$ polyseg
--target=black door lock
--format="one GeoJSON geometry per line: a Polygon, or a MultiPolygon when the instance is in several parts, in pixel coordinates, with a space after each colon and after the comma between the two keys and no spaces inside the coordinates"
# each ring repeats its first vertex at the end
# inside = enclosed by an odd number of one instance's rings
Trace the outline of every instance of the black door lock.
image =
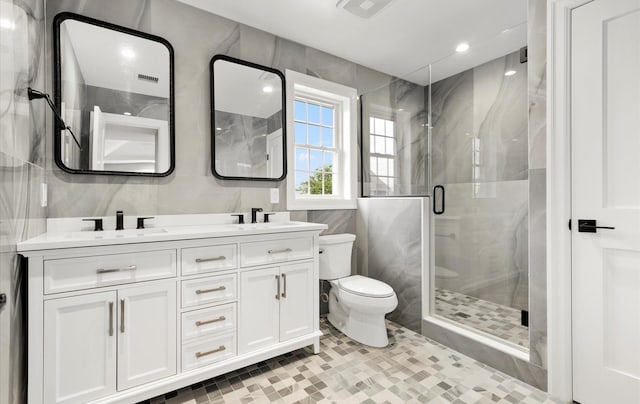
{"type": "Polygon", "coordinates": [[[605,226],[597,226],[596,224],[596,220],[591,220],[579,219],[578,222],[578,232],[596,233],[598,228],[599,229],[611,229],[611,230],[615,229],[615,227],[605,226]]]}
{"type": "Polygon", "coordinates": [[[7,298],[5,293],[1,293],[0,296],[0,307],[4,305],[5,303],[6,305],[7,298]]]}

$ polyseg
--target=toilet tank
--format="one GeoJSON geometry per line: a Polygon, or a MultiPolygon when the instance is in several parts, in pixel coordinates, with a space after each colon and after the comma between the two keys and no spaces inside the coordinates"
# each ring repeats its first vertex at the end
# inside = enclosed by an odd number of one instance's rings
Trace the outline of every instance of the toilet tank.
{"type": "Polygon", "coordinates": [[[331,280],[351,276],[351,257],[353,244],[355,240],[355,235],[351,234],[336,234],[334,235],[320,236],[319,274],[319,278],[325,280],[331,280]]]}

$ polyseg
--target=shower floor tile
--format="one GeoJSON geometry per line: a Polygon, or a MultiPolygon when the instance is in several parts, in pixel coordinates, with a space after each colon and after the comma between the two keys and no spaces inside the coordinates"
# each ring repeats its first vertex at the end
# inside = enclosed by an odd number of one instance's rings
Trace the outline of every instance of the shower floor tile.
{"type": "Polygon", "coordinates": [[[435,300],[436,314],[477,330],[491,334],[512,343],[528,349],[529,345],[529,329],[521,325],[521,314],[520,310],[490,302],[449,290],[436,288],[436,296],[435,300]]]}
{"type": "Polygon", "coordinates": [[[213,403],[448,403],[464,404],[469,403],[527,403],[531,404],[556,403],[547,394],[396,324],[387,321],[390,340],[390,346],[380,349],[364,346],[349,339],[332,327],[325,319],[321,319],[321,328],[324,334],[321,338],[321,353],[315,356],[310,348],[301,349],[194,385],[147,401],[152,404],[213,403]]]}

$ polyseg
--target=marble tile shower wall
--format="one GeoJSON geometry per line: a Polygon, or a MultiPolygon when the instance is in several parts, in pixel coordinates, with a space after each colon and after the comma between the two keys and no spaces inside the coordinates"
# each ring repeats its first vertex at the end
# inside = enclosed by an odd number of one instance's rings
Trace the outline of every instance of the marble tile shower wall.
{"type": "Polygon", "coordinates": [[[515,52],[435,83],[431,86],[433,127],[432,134],[432,172],[433,184],[443,184],[446,190],[446,213],[435,217],[435,255],[437,287],[450,290],[518,309],[528,309],[528,165],[527,84],[526,65],[519,62],[519,52],[515,52]],[[508,77],[503,74],[508,70],[514,70],[516,74],[508,77]],[[457,276],[442,276],[453,273],[457,276]]]}
{"type": "Polygon", "coordinates": [[[10,22],[0,29],[0,292],[7,294],[7,303],[0,307],[0,403],[15,404],[26,402],[26,392],[25,365],[22,359],[25,353],[23,313],[23,301],[25,297],[21,266],[16,251],[17,242],[42,233],[45,228],[45,211],[40,205],[40,184],[45,182],[44,149],[45,105],[43,101],[28,102],[26,88],[30,86],[39,89],[44,89],[43,59],[44,49],[44,0],[0,0],[0,19],[10,22]]]}
{"type": "MultiPolygon", "coordinates": [[[[173,0],[114,0],[110,1],[90,0],[80,2],[69,0],[47,0],[47,28],[49,33],[53,18],[58,12],[69,11],[161,36],[170,41],[175,51],[176,150],[176,170],[171,176],[157,179],[141,178],[69,175],[56,167],[51,156],[46,156],[50,192],[48,217],[111,215],[119,208],[128,214],[214,213],[247,210],[251,207],[260,206],[267,210],[281,211],[286,208],[284,203],[271,204],[269,189],[277,186],[280,190],[280,201],[285,201],[284,184],[223,181],[216,180],[210,173],[210,124],[209,61],[214,54],[224,54],[282,70],[289,69],[354,87],[361,94],[395,81],[392,77],[320,51],[191,7],[173,0]]],[[[297,212],[293,217],[303,220],[307,218],[307,212],[297,212]]],[[[47,64],[52,64],[51,47],[47,44],[47,64]]],[[[48,128],[47,142],[51,143],[51,134],[48,128]]],[[[321,217],[332,216],[322,212],[321,217]]],[[[49,81],[48,90],[53,88],[49,81]]]]}

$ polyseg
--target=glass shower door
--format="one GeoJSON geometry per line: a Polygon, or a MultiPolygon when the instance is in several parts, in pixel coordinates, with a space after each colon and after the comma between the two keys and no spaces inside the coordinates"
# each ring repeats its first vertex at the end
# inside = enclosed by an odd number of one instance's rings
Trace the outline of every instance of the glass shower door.
{"type": "Polygon", "coordinates": [[[433,292],[435,296],[432,313],[449,321],[499,338],[522,348],[529,348],[528,315],[528,111],[526,61],[521,61],[520,52],[516,51],[457,74],[446,76],[436,63],[432,69],[433,81],[430,87],[431,129],[432,216],[434,244],[433,292]]]}

